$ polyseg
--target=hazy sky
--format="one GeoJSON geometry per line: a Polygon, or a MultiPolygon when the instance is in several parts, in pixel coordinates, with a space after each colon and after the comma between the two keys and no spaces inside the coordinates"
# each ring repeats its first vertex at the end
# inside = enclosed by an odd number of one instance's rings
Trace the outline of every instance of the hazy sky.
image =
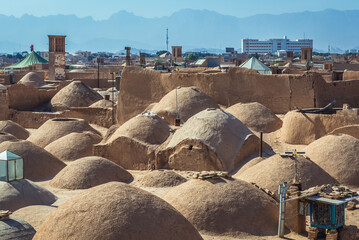
{"type": "Polygon", "coordinates": [[[279,14],[289,12],[312,11],[318,11],[330,8],[341,10],[359,9],[359,0],[299,0],[295,1],[291,0],[0,0],[0,14],[9,15],[13,15],[19,17],[25,14],[29,14],[37,16],[44,16],[56,14],[74,14],[80,17],[91,16],[98,20],[109,18],[112,14],[122,10],[126,10],[139,16],[148,17],[157,17],[168,16],[179,10],[188,8],[195,9],[203,9],[212,10],[226,15],[230,15],[240,17],[244,17],[262,13],[279,14]]]}

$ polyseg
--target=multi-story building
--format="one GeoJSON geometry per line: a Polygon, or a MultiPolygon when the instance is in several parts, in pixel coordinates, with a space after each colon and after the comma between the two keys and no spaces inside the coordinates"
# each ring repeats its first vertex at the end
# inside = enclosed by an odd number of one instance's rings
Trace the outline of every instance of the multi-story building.
{"type": "Polygon", "coordinates": [[[294,41],[290,41],[286,36],[282,39],[271,39],[263,41],[259,41],[258,39],[242,39],[242,52],[251,54],[255,53],[262,54],[275,53],[279,50],[293,51],[295,53],[300,53],[302,48],[313,48],[313,40],[311,39],[301,39],[294,41]]]}

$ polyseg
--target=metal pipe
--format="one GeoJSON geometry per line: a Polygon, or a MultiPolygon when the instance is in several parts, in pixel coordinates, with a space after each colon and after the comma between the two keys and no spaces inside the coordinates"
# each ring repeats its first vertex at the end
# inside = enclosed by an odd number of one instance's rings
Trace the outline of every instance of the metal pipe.
{"type": "Polygon", "coordinates": [[[100,64],[98,61],[98,72],[97,83],[97,87],[100,88],[100,84],[99,75],[100,64]]]}
{"type": "Polygon", "coordinates": [[[114,110],[115,112],[114,105],[114,83],[115,79],[114,81],[115,72],[113,72],[112,75],[112,124],[115,124],[114,115],[114,110]]]}
{"type": "Polygon", "coordinates": [[[174,79],[175,86],[176,102],[176,113],[175,126],[180,126],[180,119],[179,115],[178,102],[177,86],[176,81],[176,75],[174,79]]]}
{"type": "Polygon", "coordinates": [[[259,156],[262,157],[263,157],[263,132],[260,132],[260,149],[259,156]]]}
{"type": "Polygon", "coordinates": [[[288,186],[287,182],[282,183],[284,184],[279,185],[279,189],[278,192],[280,196],[279,216],[278,232],[278,236],[282,238],[284,237],[285,218],[285,204],[286,194],[288,187],[288,186]]]}

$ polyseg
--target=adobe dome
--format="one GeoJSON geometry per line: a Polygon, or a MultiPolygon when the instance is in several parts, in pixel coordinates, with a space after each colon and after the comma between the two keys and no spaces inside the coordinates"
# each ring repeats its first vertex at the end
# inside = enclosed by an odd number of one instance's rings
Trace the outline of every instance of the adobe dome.
{"type": "Polygon", "coordinates": [[[20,240],[31,240],[35,234],[36,232],[32,226],[30,224],[23,220],[16,218],[11,217],[8,219],[0,221],[0,239],[3,240],[15,240],[13,239],[20,240]]]}
{"type": "Polygon", "coordinates": [[[100,100],[90,105],[89,107],[94,108],[112,108],[113,104],[113,102],[109,100],[101,99],[103,100],[100,100]]]}
{"type": "Polygon", "coordinates": [[[42,87],[40,86],[46,85],[46,82],[36,73],[34,72],[30,72],[25,75],[25,76],[21,78],[21,80],[17,82],[17,84],[21,84],[23,85],[37,87],[42,87]]]}
{"type": "Polygon", "coordinates": [[[136,185],[146,187],[153,187],[157,188],[172,187],[177,186],[187,181],[186,179],[179,174],[173,171],[169,170],[154,170],[138,179],[135,183],[136,185]]]}
{"type": "Polygon", "coordinates": [[[19,140],[11,134],[4,132],[0,132],[0,143],[7,141],[14,141],[19,140]]]}
{"type": "Polygon", "coordinates": [[[206,109],[190,118],[181,128],[176,131],[167,146],[167,150],[171,156],[165,156],[168,160],[169,167],[174,169],[199,171],[208,170],[222,170],[231,171],[245,158],[257,152],[258,144],[259,139],[239,120],[232,115],[219,109],[206,109]],[[201,159],[195,159],[196,156],[201,159]]]}
{"type": "Polygon", "coordinates": [[[291,111],[287,113],[284,117],[283,122],[283,126],[281,130],[281,137],[284,142],[291,144],[302,144],[307,145],[320,138],[328,134],[334,130],[338,128],[343,127],[347,125],[354,125],[359,124],[359,115],[353,116],[352,110],[347,110],[351,116],[346,115],[344,110],[342,113],[339,112],[335,114],[323,114],[303,113],[296,111],[291,111]]]}
{"type": "Polygon", "coordinates": [[[29,136],[29,132],[24,128],[20,125],[10,120],[3,120],[5,121],[0,121],[0,132],[4,132],[9,133],[16,137],[16,138],[24,140],[28,138],[29,136]]]}
{"type": "Polygon", "coordinates": [[[174,188],[167,193],[163,198],[173,206],[187,218],[199,231],[217,234],[229,234],[236,235],[238,232],[256,235],[273,235],[277,233],[278,213],[278,207],[276,202],[269,196],[249,183],[240,180],[219,178],[221,179],[203,180],[193,179],[174,188]]]}
{"type": "Polygon", "coordinates": [[[237,118],[249,128],[255,131],[269,133],[278,130],[282,125],[282,121],[269,109],[263,105],[257,102],[253,102],[251,103],[238,103],[226,109],[227,112],[230,113],[237,118]]]}
{"type": "Polygon", "coordinates": [[[51,104],[56,108],[60,106],[64,109],[67,109],[71,107],[87,107],[96,102],[103,99],[101,95],[85,84],[80,81],[74,81],[68,85],[60,90],[51,100],[51,104]]]}
{"type": "MultiPolygon", "coordinates": [[[[252,182],[256,183],[260,187],[268,189],[277,195],[279,185],[285,182],[291,183],[295,176],[295,170],[294,159],[290,158],[284,158],[279,155],[275,155],[258,163],[244,171],[236,174],[232,177],[238,178],[247,182],[252,182]]],[[[310,160],[298,155],[297,158],[298,173],[299,179],[302,184],[302,189],[307,189],[314,186],[326,184],[330,184],[337,183],[335,179],[333,178],[319,166],[310,160]]]]}
{"type": "Polygon", "coordinates": [[[332,132],[328,133],[334,135],[340,134],[344,134],[349,135],[355,138],[359,139],[359,124],[355,124],[353,125],[348,125],[334,129],[332,132]]]}
{"type": "Polygon", "coordinates": [[[359,187],[359,140],[351,136],[343,134],[344,135],[328,135],[321,138],[308,145],[306,149],[306,155],[314,162],[340,183],[355,188],[359,187]]]}
{"type": "Polygon", "coordinates": [[[19,209],[14,212],[11,216],[19,219],[22,219],[29,223],[35,230],[39,230],[38,229],[42,223],[52,212],[56,210],[56,207],[53,207],[45,205],[31,205],[19,209]]]}
{"type": "Polygon", "coordinates": [[[123,168],[108,160],[104,158],[92,156],[88,157],[81,158],[71,163],[63,169],[50,181],[50,185],[57,188],[68,189],[85,189],[89,188],[109,182],[114,181],[127,182],[133,179],[132,175],[123,168]]]}
{"type": "Polygon", "coordinates": [[[107,142],[113,141],[119,137],[122,136],[130,138],[146,144],[160,144],[164,142],[168,137],[170,133],[170,128],[166,122],[155,114],[150,112],[146,112],[139,115],[129,120],[119,127],[112,135],[107,142]]]}
{"type": "Polygon", "coordinates": [[[256,157],[254,158],[249,160],[241,166],[237,172],[235,174],[237,175],[243,172],[252,167],[258,163],[266,159],[267,158],[261,157],[256,157]]]}
{"type": "MultiPolygon", "coordinates": [[[[197,113],[207,108],[219,108],[216,102],[210,97],[195,87],[177,87],[177,100],[178,106],[179,116],[182,122],[185,122],[191,117],[197,113]]],[[[150,110],[155,112],[161,117],[165,119],[169,123],[173,125],[177,115],[176,110],[176,88],[167,94],[156,104],[152,106],[150,110]]]]}
{"type": "Polygon", "coordinates": [[[44,188],[29,180],[25,179],[20,180],[8,182],[0,181],[0,205],[2,209],[13,211],[31,205],[49,205],[53,203],[57,200],[56,196],[44,188]]]}
{"type": "Polygon", "coordinates": [[[24,140],[20,140],[18,141],[7,141],[0,143],[0,152],[8,150],[22,157],[23,159],[24,178],[36,181],[51,178],[59,172],[62,168],[66,166],[64,163],[45,150],[28,141],[24,140]]]}
{"type": "Polygon", "coordinates": [[[99,143],[103,138],[98,135],[88,131],[86,132],[76,133],[76,132],[68,134],[54,141],[47,145],[44,149],[59,159],[65,162],[69,161],[73,161],[80,158],[93,155],[93,145],[99,143]]]}
{"type": "Polygon", "coordinates": [[[31,135],[27,140],[32,142],[37,145],[43,148],[52,142],[66,135],[74,132],[79,133],[87,131],[97,134],[101,137],[101,134],[89,125],[85,120],[76,118],[54,118],[47,121],[42,125],[34,132],[31,135]]]}
{"type": "Polygon", "coordinates": [[[152,168],[155,158],[155,149],[168,138],[171,130],[166,121],[159,117],[154,112],[145,112],[129,120],[119,127],[110,128],[106,137],[107,140],[94,146],[94,155],[102,156],[110,160],[127,169],[145,170],[146,169],[152,168]]]}
{"type": "Polygon", "coordinates": [[[143,190],[118,182],[111,182],[94,187],[76,195],[64,203],[46,219],[36,234],[33,240],[50,239],[74,239],[78,240],[99,239],[116,239],[149,240],[170,239],[174,240],[193,239],[203,239],[195,229],[183,216],[170,205],[161,199],[143,190]]]}

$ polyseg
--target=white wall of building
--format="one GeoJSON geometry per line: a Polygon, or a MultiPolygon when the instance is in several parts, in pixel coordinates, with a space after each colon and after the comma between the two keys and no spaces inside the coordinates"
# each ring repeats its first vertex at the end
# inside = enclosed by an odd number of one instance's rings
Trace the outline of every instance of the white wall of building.
{"type": "Polygon", "coordinates": [[[252,54],[256,53],[260,54],[275,53],[279,50],[285,50],[292,51],[295,53],[300,53],[302,48],[313,48],[313,40],[311,39],[301,39],[294,41],[290,41],[286,36],[282,39],[271,39],[263,41],[259,41],[258,39],[242,39],[241,45],[242,47],[242,52],[252,54]]]}

